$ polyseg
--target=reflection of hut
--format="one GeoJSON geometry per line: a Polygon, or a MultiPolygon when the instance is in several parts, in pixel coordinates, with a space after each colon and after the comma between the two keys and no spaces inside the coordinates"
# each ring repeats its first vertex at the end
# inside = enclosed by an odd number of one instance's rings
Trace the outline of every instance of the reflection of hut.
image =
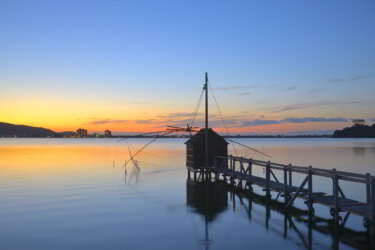
{"type": "Polygon", "coordinates": [[[194,208],[194,211],[202,215],[209,221],[215,220],[216,216],[220,213],[227,209],[228,205],[228,194],[225,188],[225,183],[217,182],[204,181],[200,182],[196,182],[188,179],[186,184],[187,202],[188,207],[194,208]]]}
{"type": "MultiPolygon", "coordinates": [[[[186,166],[196,169],[203,168],[205,165],[205,129],[202,129],[194,135],[186,142],[185,142],[187,150],[187,159],[186,166]]],[[[222,137],[210,128],[208,130],[208,159],[209,167],[215,166],[214,157],[217,156],[227,156],[228,144],[223,137],[222,137]]],[[[223,160],[219,160],[216,162],[217,166],[221,166],[223,160]]]]}

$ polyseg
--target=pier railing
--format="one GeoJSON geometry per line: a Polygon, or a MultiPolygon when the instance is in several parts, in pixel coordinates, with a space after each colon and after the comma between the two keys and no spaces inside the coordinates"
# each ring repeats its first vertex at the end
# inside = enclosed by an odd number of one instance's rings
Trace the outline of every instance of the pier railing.
{"type": "Polygon", "coordinates": [[[331,213],[334,217],[335,221],[339,222],[339,212],[344,211],[362,216],[366,221],[374,226],[375,222],[375,177],[368,174],[361,174],[342,171],[317,168],[310,166],[306,167],[276,163],[269,161],[263,161],[250,158],[236,157],[231,155],[229,156],[217,156],[217,162],[226,162],[220,166],[215,166],[216,180],[222,176],[225,180],[229,177],[230,183],[239,187],[245,183],[245,187],[252,189],[252,185],[257,185],[264,188],[267,197],[270,197],[270,191],[275,191],[283,194],[285,199],[285,209],[289,208],[297,197],[304,199],[309,207],[313,212],[313,204],[318,203],[327,206],[331,208],[331,213]],[[346,197],[344,192],[339,185],[340,180],[365,184],[366,202],[360,202],[346,197]],[[332,179],[332,195],[328,195],[323,192],[313,192],[313,176],[318,176],[332,179]],[[265,178],[254,175],[252,169],[257,166],[265,168],[265,178]],[[303,181],[297,185],[293,179],[293,173],[305,174],[303,181]],[[282,171],[283,180],[279,180],[275,172],[282,171]]]}

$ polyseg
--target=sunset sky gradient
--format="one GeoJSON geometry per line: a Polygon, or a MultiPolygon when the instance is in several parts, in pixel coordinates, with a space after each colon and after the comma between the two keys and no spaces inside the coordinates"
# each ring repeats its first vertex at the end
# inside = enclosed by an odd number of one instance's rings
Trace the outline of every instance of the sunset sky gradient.
{"type": "MultiPolygon", "coordinates": [[[[184,126],[191,121],[191,115],[201,92],[206,70],[230,132],[234,133],[279,134],[320,134],[351,125],[351,119],[360,118],[365,119],[369,125],[375,122],[375,1],[296,1],[90,1],[1,0],[0,5],[0,122],[46,127],[56,131],[74,131],[80,127],[88,129],[90,133],[109,129],[118,133],[151,131],[164,128],[166,124],[184,126]]],[[[215,103],[210,95],[210,125],[220,131],[224,131],[215,103]]],[[[196,125],[202,126],[202,105],[196,125]]]]}

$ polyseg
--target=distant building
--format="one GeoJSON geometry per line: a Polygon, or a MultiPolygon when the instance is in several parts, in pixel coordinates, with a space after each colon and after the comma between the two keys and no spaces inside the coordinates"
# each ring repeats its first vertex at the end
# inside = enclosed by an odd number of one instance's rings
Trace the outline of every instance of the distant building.
{"type": "Polygon", "coordinates": [[[112,135],[110,130],[105,130],[105,135],[104,133],[105,137],[111,137],[112,135]]]}
{"type": "Polygon", "coordinates": [[[77,137],[83,137],[81,138],[86,137],[87,137],[87,130],[80,128],[77,130],[77,137]]]}

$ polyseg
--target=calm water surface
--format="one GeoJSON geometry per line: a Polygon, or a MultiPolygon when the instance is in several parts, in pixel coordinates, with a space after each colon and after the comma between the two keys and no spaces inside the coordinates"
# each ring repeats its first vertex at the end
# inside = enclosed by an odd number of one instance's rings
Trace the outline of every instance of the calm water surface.
{"type": "MultiPolygon", "coordinates": [[[[122,166],[129,157],[128,144],[133,154],[150,139],[132,139],[122,142],[112,139],[0,139],[0,249],[246,249],[253,248],[306,249],[308,226],[305,221],[294,218],[289,219],[283,214],[272,209],[268,218],[265,205],[234,197],[222,187],[212,188],[221,202],[214,207],[205,206],[201,194],[201,187],[188,182],[185,166],[185,139],[162,139],[156,142],[138,156],[140,171],[129,163],[126,170],[122,166]]],[[[316,167],[354,172],[375,174],[375,140],[371,139],[236,139],[243,143],[263,151],[273,157],[268,159],[236,146],[238,155],[304,166],[311,165],[316,167]]],[[[312,248],[317,249],[330,249],[334,244],[333,236],[320,230],[312,230],[312,248]]],[[[342,182],[341,186],[348,197],[365,201],[365,186],[342,182]]],[[[345,226],[357,232],[366,231],[359,216],[350,215],[345,226]]],[[[332,184],[330,180],[315,178],[314,191],[331,192],[332,184]]],[[[328,208],[314,205],[317,215],[323,218],[331,218],[328,208]]],[[[350,245],[341,241],[339,245],[340,249],[351,249],[350,245]]],[[[296,200],[295,207],[306,209],[302,201],[296,200]]],[[[260,176],[265,176],[262,168],[254,170],[260,176]]],[[[293,180],[298,182],[303,176],[296,176],[293,180]]],[[[255,189],[258,194],[265,194],[261,189],[255,189]]],[[[230,153],[235,154],[232,147],[230,153]]]]}

